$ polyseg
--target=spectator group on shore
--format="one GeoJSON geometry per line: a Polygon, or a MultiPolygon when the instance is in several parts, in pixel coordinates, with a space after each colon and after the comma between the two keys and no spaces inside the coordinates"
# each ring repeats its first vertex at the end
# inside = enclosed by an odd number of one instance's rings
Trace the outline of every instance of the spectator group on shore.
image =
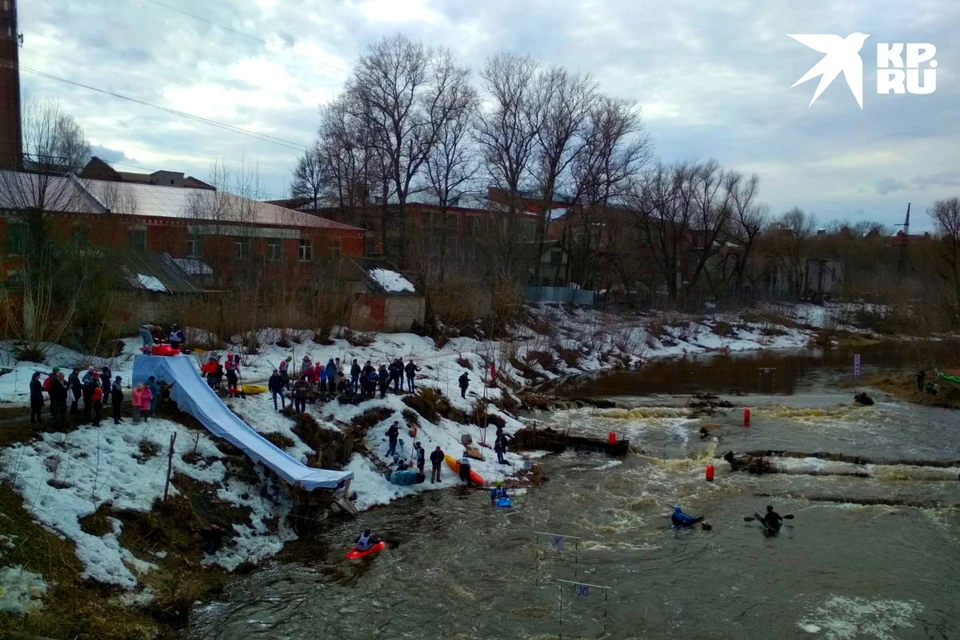
{"type": "Polygon", "coordinates": [[[338,397],[348,401],[356,399],[371,399],[377,397],[384,398],[390,389],[397,394],[404,393],[404,376],[406,380],[406,393],[416,393],[416,374],[420,369],[411,358],[406,364],[398,357],[388,364],[384,363],[374,366],[369,359],[361,366],[357,359],[353,359],[349,366],[339,358],[330,358],[327,363],[313,362],[309,355],[304,355],[298,371],[292,369],[292,355],[282,360],[274,370],[268,382],[268,389],[272,396],[275,410],[285,410],[287,397],[291,399],[294,412],[301,413],[305,410],[308,400],[328,401],[338,397]]]}

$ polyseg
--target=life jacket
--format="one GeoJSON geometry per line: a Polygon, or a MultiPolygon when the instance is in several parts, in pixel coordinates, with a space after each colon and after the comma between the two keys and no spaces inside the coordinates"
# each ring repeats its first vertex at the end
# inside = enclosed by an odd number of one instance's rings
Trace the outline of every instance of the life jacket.
{"type": "Polygon", "coordinates": [[[97,387],[93,390],[92,401],[97,402],[102,401],[103,391],[101,387],[97,387]]]}
{"type": "Polygon", "coordinates": [[[51,375],[46,378],[42,384],[42,387],[44,391],[49,392],[50,388],[50,383],[53,376],[51,375]]]}
{"type": "Polygon", "coordinates": [[[496,487],[493,491],[493,495],[494,499],[499,499],[508,498],[507,490],[503,487],[496,487]]]}
{"type": "Polygon", "coordinates": [[[362,551],[368,550],[372,547],[371,540],[371,536],[361,534],[358,539],[356,545],[357,550],[362,551]]]}

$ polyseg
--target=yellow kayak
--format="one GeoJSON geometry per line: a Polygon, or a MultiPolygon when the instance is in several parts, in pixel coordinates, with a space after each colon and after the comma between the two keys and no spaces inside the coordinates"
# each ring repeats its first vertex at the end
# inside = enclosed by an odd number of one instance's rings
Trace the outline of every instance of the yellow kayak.
{"type": "Polygon", "coordinates": [[[268,391],[267,387],[263,386],[255,385],[243,385],[242,389],[244,393],[250,395],[254,395],[264,393],[268,391]]]}
{"type": "MultiPolygon", "coordinates": [[[[445,461],[452,470],[459,474],[460,468],[460,461],[449,455],[445,455],[445,461]]],[[[474,484],[483,485],[484,481],[482,477],[475,471],[471,467],[470,476],[471,480],[474,484]]]]}

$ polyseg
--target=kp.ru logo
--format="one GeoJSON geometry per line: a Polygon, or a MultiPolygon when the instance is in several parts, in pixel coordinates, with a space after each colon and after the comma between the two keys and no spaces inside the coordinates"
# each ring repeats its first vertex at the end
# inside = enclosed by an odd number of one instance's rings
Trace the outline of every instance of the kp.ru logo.
{"type": "MultiPolygon", "coordinates": [[[[877,43],[877,93],[883,95],[891,93],[898,94],[932,94],[936,88],[936,47],[928,43],[877,43]]],[[[860,51],[869,35],[856,32],[844,38],[831,34],[787,34],[792,38],[817,51],[826,55],[791,87],[795,87],[817,76],[822,77],[810,103],[811,106],[836,77],[842,72],[848,86],[862,109],[863,77],[863,63],[860,56],[860,51]]]]}

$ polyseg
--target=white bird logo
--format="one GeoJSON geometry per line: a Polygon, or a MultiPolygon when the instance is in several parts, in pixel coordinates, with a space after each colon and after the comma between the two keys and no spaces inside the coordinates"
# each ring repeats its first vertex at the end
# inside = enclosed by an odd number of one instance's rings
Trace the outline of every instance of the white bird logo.
{"type": "Polygon", "coordinates": [[[810,103],[810,107],[842,70],[847,84],[862,109],[863,105],[862,95],[863,91],[863,64],[859,52],[869,35],[855,32],[844,38],[831,34],[787,34],[792,38],[808,47],[826,55],[794,84],[792,88],[819,75],[822,77],[810,103]]]}

